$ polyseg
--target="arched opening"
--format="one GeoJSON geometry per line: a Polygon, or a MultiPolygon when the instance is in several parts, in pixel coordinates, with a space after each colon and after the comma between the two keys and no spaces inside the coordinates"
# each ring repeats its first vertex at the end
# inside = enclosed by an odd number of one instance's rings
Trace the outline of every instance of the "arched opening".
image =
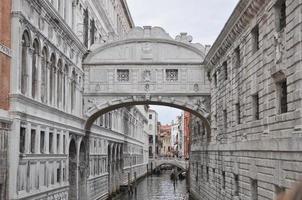
{"type": "Polygon", "coordinates": [[[86,148],[84,142],[82,141],[80,145],[79,154],[79,178],[78,185],[80,186],[79,189],[79,199],[87,199],[87,165],[86,152],[86,148]]]}
{"type": "Polygon", "coordinates": [[[56,63],[56,59],[55,54],[52,54],[50,60],[50,70],[49,85],[50,83],[49,88],[49,103],[52,104],[54,103],[54,97],[55,93],[54,91],[55,83],[55,79],[56,63]]]}
{"type": "Polygon", "coordinates": [[[71,139],[69,147],[69,177],[69,198],[71,200],[76,200],[77,198],[77,161],[77,155],[76,144],[74,140],[75,139],[71,139]]]}
{"type": "Polygon", "coordinates": [[[21,78],[21,83],[20,89],[21,87],[21,93],[25,95],[27,91],[28,87],[28,82],[27,84],[28,78],[28,56],[30,44],[30,37],[28,32],[26,31],[25,30],[22,36],[22,40],[21,57],[21,78]]]}
{"type": "Polygon", "coordinates": [[[33,43],[33,48],[32,65],[32,81],[31,85],[32,89],[32,98],[36,98],[38,87],[38,70],[37,66],[39,54],[39,44],[37,39],[35,39],[33,43]]]}
{"type": "Polygon", "coordinates": [[[43,47],[41,59],[41,101],[44,103],[48,102],[47,101],[47,94],[48,90],[47,87],[48,73],[48,69],[47,65],[48,61],[48,52],[46,47],[43,47]]]}

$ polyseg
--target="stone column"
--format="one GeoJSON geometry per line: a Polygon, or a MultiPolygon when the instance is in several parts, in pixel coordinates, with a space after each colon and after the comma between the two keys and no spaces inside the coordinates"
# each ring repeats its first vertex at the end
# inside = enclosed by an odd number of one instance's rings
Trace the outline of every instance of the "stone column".
{"type": "Polygon", "coordinates": [[[41,134],[41,128],[39,124],[36,129],[36,148],[35,146],[36,150],[35,148],[36,151],[34,151],[38,154],[40,154],[41,153],[40,148],[40,144],[41,136],[40,138],[41,134]]]}
{"type": "Polygon", "coordinates": [[[27,85],[26,94],[28,97],[32,97],[32,60],[34,53],[34,49],[30,47],[29,46],[28,54],[27,58],[28,56],[27,62],[28,60],[27,67],[27,85]]]}
{"type": "Polygon", "coordinates": [[[25,143],[25,153],[28,154],[30,153],[31,137],[31,124],[29,123],[27,123],[26,128],[25,143]]]}

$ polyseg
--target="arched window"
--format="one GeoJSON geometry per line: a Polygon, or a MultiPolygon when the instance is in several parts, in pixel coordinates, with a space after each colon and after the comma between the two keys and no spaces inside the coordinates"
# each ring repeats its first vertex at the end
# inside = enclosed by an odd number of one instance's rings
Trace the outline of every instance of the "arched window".
{"type": "Polygon", "coordinates": [[[50,72],[49,85],[50,83],[49,88],[49,98],[50,104],[52,104],[54,99],[54,93],[55,77],[55,70],[56,66],[55,68],[56,59],[54,54],[52,54],[50,60],[50,72]]]}
{"type": "Polygon", "coordinates": [[[31,82],[32,90],[32,98],[36,98],[38,82],[38,75],[37,70],[38,72],[37,65],[39,53],[39,44],[37,40],[35,39],[33,43],[33,49],[32,66],[32,84],[31,82]]]}
{"type": "Polygon", "coordinates": [[[47,74],[48,76],[47,69],[48,57],[48,53],[46,47],[44,47],[42,51],[41,64],[41,101],[44,103],[48,102],[47,101],[47,78],[48,80],[47,74]]]}
{"type": "Polygon", "coordinates": [[[69,66],[65,65],[64,70],[64,74],[63,89],[63,108],[67,109],[65,108],[66,106],[66,101],[67,97],[66,94],[68,83],[68,78],[69,72],[68,67],[69,66]]]}
{"type": "Polygon", "coordinates": [[[76,74],[74,69],[72,72],[71,88],[71,111],[73,111],[75,106],[75,102],[76,86],[76,74]]]}
{"type": "Polygon", "coordinates": [[[21,92],[22,94],[26,94],[27,89],[28,71],[28,52],[30,45],[29,35],[27,31],[25,31],[22,36],[22,41],[21,58],[21,92]]]}
{"type": "Polygon", "coordinates": [[[57,69],[58,69],[57,78],[57,105],[59,108],[62,102],[62,89],[63,69],[62,62],[61,58],[58,62],[57,69]]]}

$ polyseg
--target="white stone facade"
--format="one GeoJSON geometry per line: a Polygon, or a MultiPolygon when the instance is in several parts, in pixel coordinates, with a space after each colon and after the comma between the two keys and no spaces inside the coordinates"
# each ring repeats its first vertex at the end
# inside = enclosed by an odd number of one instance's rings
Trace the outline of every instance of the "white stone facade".
{"type": "Polygon", "coordinates": [[[227,22],[225,27],[207,55],[205,63],[208,67],[211,80],[211,115],[212,133],[207,137],[201,132],[196,134],[192,139],[191,170],[191,191],[197,198],[206,199],[264,199],[271,200],[275,198],[278,193],[290,187],[302,178],[301,164],[302,120],[301,107],[302,103],[301,92],[302,77],[301,70],[302,34],[301,1],[297,0],[241,0],[227,22]]]}
{"type": "Polygon", "coordinates": [[[126,183],[123,176],[127,176],[127,172],[131,173],[131,178],[142,176],[146,171],[148,161],[146,145],[146,109],[135,107],[129,109],[120,109],[106,114],[106,125],[100,126],[98,119],[91,128],[89,143],[86,142],[85,121],[83,110],[84,72],[82,66],[83,57],[95,42],[106,42],[111,36],[121,36],[126,33],[134,26],[125,0],[115,1],[93,1],[79,0],[75,1],[47,0],[24,0],[18,1],[12,0],[12,55],[10,105],[8,120],[12,122],[9,132],[8,158],[9,168],[8,199],[57,199],[105,199],[121,185],[126,183]],[[119,170],[124,170],[125,175],[117,175],[119,170]],[[127,125],[128,133],[122,125],[127,125]]]}

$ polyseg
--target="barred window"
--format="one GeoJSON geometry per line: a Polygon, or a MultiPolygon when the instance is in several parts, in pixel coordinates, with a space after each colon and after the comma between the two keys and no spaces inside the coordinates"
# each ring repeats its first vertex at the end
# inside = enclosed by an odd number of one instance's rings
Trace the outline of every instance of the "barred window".
{"type": "Polygon", "coordinates": [[[253,53],[257,52],[259,49],[259,25],[256,25],[252,30],[252,49],[253,53]]]}
{"type": "Polygon", "coordinates": [[[275,11],[276,27],[277,31],[281,31],[285,28],[286,24],[286,0],[278,0],[276,4],[275,5],[275,11]]]}
{"type": "Polygon", "coordinates": [[[120,82],[128,82],[129,80],[129,70],[127,69],[118,69],[117,72],[117,80],[120,82]]]}
{"type": "Polygon", "coordinates": [[[277,83],[277,90],[279,94],[278,97],[279,95],[279,113],[286,113],[288,111],[287,100],[288,102],[287,97],[287,83],[286,79],[284,80],[283,80],[277,83]]]}
{"type": "Polygon", "coordinates": [[[166,69],[166,80],[169,81],[178,81],[178,69],[166,69]]]}

